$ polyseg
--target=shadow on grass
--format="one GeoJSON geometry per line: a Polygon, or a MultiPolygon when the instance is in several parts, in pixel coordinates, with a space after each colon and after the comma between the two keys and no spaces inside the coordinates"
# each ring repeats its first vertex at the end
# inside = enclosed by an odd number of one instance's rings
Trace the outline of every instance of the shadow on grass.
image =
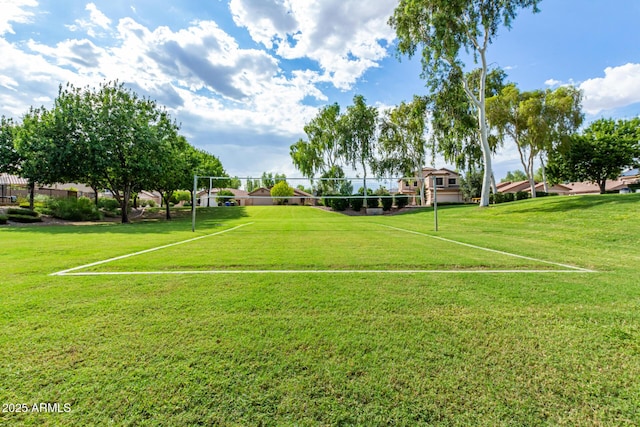
{"type": "MultiPolygon", "coordinates": [[[[59,234],[97,234],[108,233],[135,234],[164,233],[186,231],[190,231],[192,226],[192,219],[191,210],[180,212],[172,212],[173,219],[168,221],[164,218],[140,219],[136,221],[135,217],[131,223],[125,224],[113,221],[107,221],[96,223],[60,223],[50,224],[42,223],[13,225],[6,225],[0,226],[0,230],[11,233],[33,233],[54,235],[59,234]]],[[[245,207],[215,207],[213,208],[198,208],[196,214],[196,231],[207,230],[224,225],[227,222],[249,217],[245,207]]]]}

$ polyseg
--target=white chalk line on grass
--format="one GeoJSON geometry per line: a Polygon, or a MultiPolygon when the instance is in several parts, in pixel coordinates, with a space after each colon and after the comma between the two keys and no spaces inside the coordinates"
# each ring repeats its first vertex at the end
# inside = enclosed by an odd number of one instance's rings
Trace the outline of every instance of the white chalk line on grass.
{"type": "MultiPolygon", "coordinates": [[[[392,229],[435,239],[468,247],[475,249],[486,251],[527,260],[537,262],[553,265],[569,269],[568,271],[554,270],[548,270],[551,272],[571,272],[590,273],[594,273],[597,271],[584,268],[556,262],[544,260],[526,256],[488,248],[475,245],[441,237],[419,232],[382,224],[377,224],[381,226],[392,229]]],[[[523,270],[526,271],[533,271],[531,270],[523,270]]]]}
{"type": "MultiPolygon", "coordinates": [[[[132,253],[127,254],[116,257],[87,264],[75,267],[50,274],[50,276],[79,275],[79,273],[72,273],[71,272],[119,260],[155,251],[179,245],[222,234],[232,231],[245,226],[253,224],[253,222],[250,222],[228,229],[202,236],[200,236],[182,241],[177,242],[132,253]]],[[[80,273],[84,275],[90,274],[94,275],[97,273],[80,273]]]]}
{"type": "Polygon", "coordinates": [[[545,273],[585,273],[594,271],[572,270],[519,270],[515,269],[507,270],[482,270],[476,269],[474,270],[194,270],[172,271],[133,271],[111,272],[81,272],[58,274],[66,276],[112,276],[135,275],[171,275],[210,274],[214,275],[261,274],[476,274],[489,273],[493,274],[524,273],[544,274],[545,273]]]}

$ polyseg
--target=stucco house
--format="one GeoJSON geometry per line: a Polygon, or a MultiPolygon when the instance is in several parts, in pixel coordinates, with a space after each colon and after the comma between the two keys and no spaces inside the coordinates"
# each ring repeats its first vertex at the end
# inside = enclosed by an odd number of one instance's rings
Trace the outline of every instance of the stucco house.
{"type": "MultiPolygon", "coordinates": [[[[247,201],[247,206],[268,206],[278,204],[271,196],[270,189],[263,187],[261,187],[247,194],[251,197],[247,201]]],[[[313,203],[313,196],[310,194],[294,187],[294,195],[287,199],[287,205],[308,205],[313,203]]]]}
{"type": "Polygon", "coordinates": [[[425,194],[425,201],[428,207],[434,203],[434,196],[437,196],[438,203],[464,203],[464,198],[460,188],[460,176],[458,173],[445,168],[436,169],[431,167],[426,167],[422,169],[422,177],[416,178],[405,178],[398,181],[398,193],[410,196],[410,204],[417,205],[420,203],[419,187],[419,178],[424,182],[425,194]]]}
{"type": "MultiPolygon", "coordinates": [[[[600,189],[597,184],[589,182],[568,182],[570,183],[556,184],[549,187],[549,193],[556,193],[559,195],[575,195],[600,194],[600,189]]],[[[521,191],[530,193],[530,188],[529,181],[508,182],[502,182],[496,185],[498,193],[516,193],[521,191]]],[[[606,180],[606,187],[607,191],[620,192],[625,192],[629,191],[628,184],[630,184],[621,178],[617,180],[606,180]]],[[[545,191],[543,183],[536,183],[535,187],[537,192],[545,191]]]]}
{"type": "MultiPolygon", "coordinates": [[[[496,185],[497,192],[502,193],[513,193],[524,192],[531,193],[529,180],[525,180],[523,181],[511,182],[509,181],[500,183],[496,185]]],[[[562,184],[557,184],[553,185],[548,185],[548,193],[556,193],[560,195],[566,195],[571,194],[571,189],[569,186],[562,184]]],[[[544,192],[544,183],[536,183],[535,188],[537,192],[544,192]]]]}
{"type": "Polygon", "coordinates": [[[242,206],[247,206],[247,197],[249,194],[248,192],[240,189],[225,188],[221,189],[211,189],[211,193],[209,190],[203,190],[198,192],[196,196],[198,200],[199,206],[206,207],[214,207],[219,205],[217,199],[219,191],[230,191],[234,196],[237,205],[242,206]]]}

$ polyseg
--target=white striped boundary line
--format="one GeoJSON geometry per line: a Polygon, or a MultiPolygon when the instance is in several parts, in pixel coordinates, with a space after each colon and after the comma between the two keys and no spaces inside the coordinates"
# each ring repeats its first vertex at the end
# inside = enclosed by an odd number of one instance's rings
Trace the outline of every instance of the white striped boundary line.
{"type": "MultiPolygon", "coordinates": [[[[598,271],[556,262],[544,260],[526,256],[488,248],[475,245],[424,233],[410,230],[382,224],[377,225],[395,230],[417,235],[431,238],[480,250],[495,253],[506,256],[514,257],[527,260],[561,267],[568,270],[549,270],[549,272],[563,272],[594,273],[598,271]]],[[[528,272],[540,272],[535,270],[518,270],[521,272],[525,271],[528,272]]]]}
{"type": "Polygon", "coordinates": [[[56,274],[62,276],[114,276],[137,275],[233,275],[247,274],[251,275],[268,274],[478,274],[487,273],[491,274],[528,273],[538,274],[545,273],[580,273],[595,272],[588,270],[584,271],[580,270],[520,270],[516,269],[504,270],[490,270],[473,269],[469,270],[202,270],[166,271],[133,271],[111,272],[76,272],[56,274]]]}
{"type": "MultiPolygon", "coordinates": [[[[232,228],[201,236],[177,242],[132,253],[123,255],[116,257],[87,264],[75,267],[50,274],[50,276],[79,275],[79,274],[86,275],[96,275],[104,273],[93,272],[73,273],[72,272],[119,260],[135,256],[144,254],[163,249],[187,243],[233,231],[245,226],[253,224],[254,222],[242,224],[232,228]]],[[[133,272],[127,274],[138,274],[133,272]]]]}
{"type": "Polygon", "coordinates": [[[84,269],[131,257],[187,243],[233,231],[245,226],[255,223],[249,222],[226,230],[177,242],[84,265],[49,274],[52,276],[112,276],[135,275],[170,275],[209,274],[217,275],[240,274],[511,274],[530,273],[537,274],[560,273],[595,273],[596,271],[583,268],[506,252],[465,243],[437,236],[382,224],[376,224],[387,228],[431,238],[476,249],[547,264],[562,267],[566,270],[518,269],[486,269],[440,270],[409,269],[401,270],[357,270],[353,269],[337,270],[215,270],[135,271],[89,272],[77,271],[84,269]]]}

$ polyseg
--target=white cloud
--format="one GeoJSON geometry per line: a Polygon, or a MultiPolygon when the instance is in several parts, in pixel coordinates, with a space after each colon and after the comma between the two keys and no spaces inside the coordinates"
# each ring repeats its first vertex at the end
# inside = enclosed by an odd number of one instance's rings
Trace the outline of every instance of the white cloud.
{"type": "Polygon", "coordinates": [[[549,79],[544,82],[545,85],[553,87],[562,85],[562,82],[558,80],[553,79],[549,79]]]}
{"type": "Polygon", "coordinates": [[[387,21],[396,5],[396,0],[386,0],[367,3],[365,7],[360,0],[325,0],[321,1],[291,0],[231,0],[230,8],[237,25],[247,28],[254,41],[276,50],[277,54],[286,59],[297,59],[306,58],[316,61],[324,72],[322,78],[340,89],[347,90],[370,68],[377,66],[377,62],[387,55],[386,45],[396,37],[387,21]]]}
{"type": "Polygon", "coordinates": [[[585,111],[589,114],[597,114],[603,111],[624,107],[632,104],[640,102],[640,64],[629,63],[615,67],[608,67],[604,70],[605,76],[591,79],[584,81],[578,87],[583,90],[584,95],[583,106],[585,111]]]}
{"type": "Polygon", "coordinates": [[[66,26],[72,31],[86,30],[87,34],[91,37],[95,37],[98,35],[95,30],[98,27],[104,30],[108,30],[112,21],[103,13],[98,9],[94,3],[88,3],[85,8],[85,10],[89,11],[89,20],[79,19],[75,20],[75,24],[66,26]]]}
{"type": "Polygon", "coordinates": [[[0,0],[0,35],[7,33],[15,34],[11,22],[22,23],[29,23],[34,14],[33,12],[26,10],[26,8],[39,6],[37,0],[0,0]]]}

